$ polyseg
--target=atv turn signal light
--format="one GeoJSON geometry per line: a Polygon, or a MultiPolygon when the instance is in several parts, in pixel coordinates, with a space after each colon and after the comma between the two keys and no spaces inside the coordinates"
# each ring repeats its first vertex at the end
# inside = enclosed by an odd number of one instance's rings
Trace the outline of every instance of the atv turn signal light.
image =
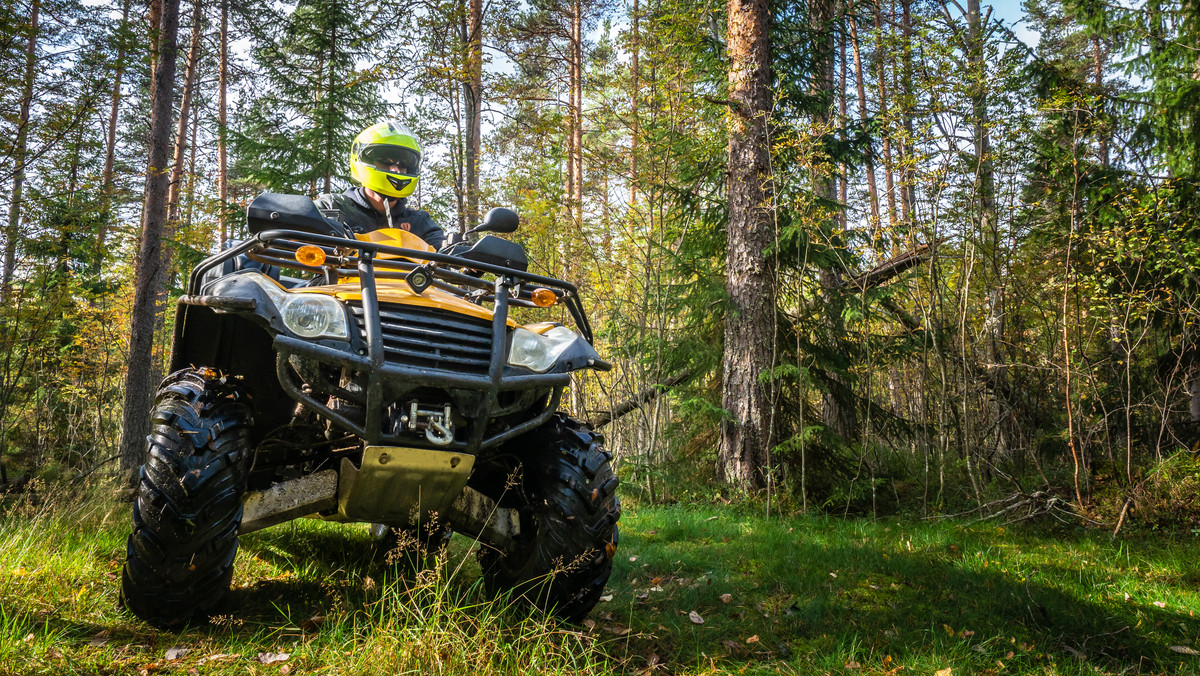
{"type": "Polygon", "coordinates": [[[311,245],[303,245],[296,252],[296,260],[300,263],[307,266],[314,267],[322,265],[326,259],[326,253],[319,247],[311,245]]]}
{"type": "Polygon", "coordinates": [[[532,291],[531,299],[534,304],[539,307],[549,307],[555,304],[558,300],[557,296],[553,290],[545,288],[539,288],[532,291]]]}

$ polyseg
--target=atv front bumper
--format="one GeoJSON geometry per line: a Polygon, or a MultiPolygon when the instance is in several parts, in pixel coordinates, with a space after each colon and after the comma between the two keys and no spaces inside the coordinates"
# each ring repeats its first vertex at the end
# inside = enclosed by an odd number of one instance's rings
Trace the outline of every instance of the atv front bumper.
{"type": "MultiPolygon", "coordinates": [[[[554,289],[580,328],[581,351],[568,370],[609,367],[590,346],[591,332],[579,301],[577,289],[567,282],[501,266],[446,255],[300,232],[275,230],[261,233],[240,245],[205,260],[193,270],[188,295],[180,299],[181,305],[244,316],[270,334],[279,388],[291,399],[372,445],[412,446],[413,434],[397,430],[387,411],[398,402],[392,395],[397,383],[471,395],[464,398],[473,404],[454,412],[466,419],[468,424],[450,441],[428,447],[474,454],[543,425],[558,407],[563,389],[570,381],[570,372],[534,373],[508,365],[510,304],[527,305],[528,288],[516,293],[522,284],[554,289]],[[485,372],[461,372],[402,363],[386,356],[376,276],[397,282],[420,265],[431,266],[436,272],[438,287],[491,303],[491,350],[485,372]],[[280,265],[325,274],[328,279],[358,278],[361,295],[361,335],[348,342],[301,339],[287,331],[267,297],[256,298],[247,293],[203,295],[202,282],[205,272],[242,253],[265,264],[280,265]],[[297,360],[358,374],[355,393],[317,386],[292,368],[297,360]],[[325,249],[332,264],[317,269],[300,265],[294,255],[301,245],[315,245],[325,249]],[[522,415],[512,417],[511,424],[502,423],[515,398],[523,401],[522,415]],[[330,395],[352,401],[357,411],[331,406],[330,395]],[[496,276],[490,282],[454,270],[468,268],[496,276]]],[[[188,364],[187,353],[175,353],[171,363],[188,364]]],[[[176,326],[176,350],[182,345],[181,323],[176,326]]]]}

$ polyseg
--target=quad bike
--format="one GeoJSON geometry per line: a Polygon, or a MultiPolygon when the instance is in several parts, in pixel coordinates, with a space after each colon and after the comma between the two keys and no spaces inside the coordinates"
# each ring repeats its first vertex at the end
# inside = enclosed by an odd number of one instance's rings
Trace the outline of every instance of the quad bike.
{"type": "Polygon", "coordinates": [[[264,193],[248,206],[249,240],[202,261],[191,273],[187,294],[179,299],[169,374],[156,393],[146,459],[140,472],[120,599],[133,613],[159,628],[177,628],[219,612],[229,590],[239,535],[301,517],[372,523],[441,540],[452,530],[478,541],[484,587],[492,595],[509,591],[566,620],[579,620],[594,607],[609,576],[618,538],[617,481],[601,436],[556,409],[572,371],[611,368],[591,346],[591,329],[573,284],[528,272],[526,254],[521,245],[489,234],[471,242],[473,232],[514,232],[518,214],[494,208],[478,227],[437,252],[411,233],[393,228],[355,236],[306,197],[264,193]],[[517,325],[512,308],[563,305],[579,333],[553,321],[517,325]],[[308,279],[280,276],[280,267],[312,274],[308,279]]]}

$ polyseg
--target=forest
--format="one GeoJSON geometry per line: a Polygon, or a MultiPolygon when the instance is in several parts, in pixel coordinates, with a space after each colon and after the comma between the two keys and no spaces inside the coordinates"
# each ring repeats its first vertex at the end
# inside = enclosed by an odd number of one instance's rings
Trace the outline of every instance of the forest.
{"type": "Polygon", "coordinates": [[[120,476],[138,465],[150,394],[167,369],[175,309],[192,265],[246,235],[245,205],[262,191],[313,196],[351,186],[346,156],[354,135],[379,119],[400,119],[417,134],[426,156],[413,200],[448,231],[466,230],[494,205],[517,210],[533,271],[579,283],[600,352],[614,369],[573,379],[563,406],[604,434],[627,499],[658,503],[747,500],[771,510],[855,515],[973,513],[1011,518],[1052,514],[1120,527],[1124,520],[1200,527],[1196,465],[1200,401],[1197,319],[1200,299],[1200,5],[1189,1],[1025,0],[1022,15],[1003,18],[980,0],[732,0],[727,6],[704,0],[428,0],[416,4],[334,0],[17,0],[0,5],[0,212],[4,245],[0,303],[0,484],[76,481],[86,476],[120,476]]]}

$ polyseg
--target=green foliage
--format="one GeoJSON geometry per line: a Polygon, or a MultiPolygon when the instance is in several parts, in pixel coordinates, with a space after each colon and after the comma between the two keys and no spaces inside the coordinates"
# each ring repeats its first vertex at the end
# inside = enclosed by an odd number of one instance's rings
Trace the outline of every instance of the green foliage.
{"type": "Polygon", "coordinates": [[[364,22],[387,26],[395,17],[371,11],[366,4],[352,0],[302,0],[289,15],[265,22],[261,29],[268,34],[253,52],[256,64],[262,69],[265,83],[245,105],[232,136],[236,149],[236,173],[276,192],[297,192],[313,194],[325,191],[333,180],[348,181],[348,150],[353,137],[385,113],[379,90],[379,72],[360,66],[359,59],[372,57],[385,32],[364,28],[364,22]]]}

